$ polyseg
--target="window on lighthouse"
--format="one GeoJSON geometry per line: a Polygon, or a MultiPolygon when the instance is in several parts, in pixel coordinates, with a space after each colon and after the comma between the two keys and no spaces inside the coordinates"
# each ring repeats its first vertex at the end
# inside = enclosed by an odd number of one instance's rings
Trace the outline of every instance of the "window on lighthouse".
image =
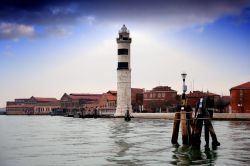
{"type": "Polygon", "coordinates": [[[118,55],[128,55],[128,49],[118,49],[118,55]]]}

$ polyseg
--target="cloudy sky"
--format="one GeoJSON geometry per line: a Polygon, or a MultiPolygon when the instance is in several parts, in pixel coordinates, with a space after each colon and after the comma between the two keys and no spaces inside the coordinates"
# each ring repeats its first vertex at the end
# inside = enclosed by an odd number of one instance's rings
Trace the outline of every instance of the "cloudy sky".
{"type": "Polygon", "coordinates": [[[185,71],[188,75],[187,78],[188,90],[203,90],[225,95],[229,95],[229,91],[231,87],[250,80],[250,1],[244,0],[205,0],[201,1],[179,0],[172,1],[164,0],[94,0],[88,1],[76,0],[0,0],[0,107],[4,107],[6,101],[30,96],[55,97],[59,98],[65,93],[100,93],[116,89],[117,44],[116,39],[119,30],[124,23],[128,27],[133,41],[131,45],[132,87],[150,89],[159,85],[167,85],[181,93],[181,72],[185,71]]]}

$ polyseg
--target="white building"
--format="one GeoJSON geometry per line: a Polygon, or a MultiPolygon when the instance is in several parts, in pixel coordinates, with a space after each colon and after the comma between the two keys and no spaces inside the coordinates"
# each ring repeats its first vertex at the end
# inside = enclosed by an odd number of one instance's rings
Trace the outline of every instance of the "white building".
{"type": "Polygon", "coordinates": [[[116,112],[114,116],[117,117],[124,117],[125,114],[128,109],[132,114],[131,97],[131,75],[130,56],[130,45],[132,40],[129,36],[129,31],[124,24],[123,26],[119,32],[119,37],[117,38],[118,50],[118,58],[117,77],[117,103],[116,112]]]}

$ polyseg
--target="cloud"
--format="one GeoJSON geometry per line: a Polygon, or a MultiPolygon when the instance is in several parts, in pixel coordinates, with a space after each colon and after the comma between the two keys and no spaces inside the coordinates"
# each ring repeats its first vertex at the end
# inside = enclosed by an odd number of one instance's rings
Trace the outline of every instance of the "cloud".
{"type": "Polygon", "coordinates": [[[33,26],[26,25],[22,24],[10,23],[0,23],[0,39],[15,39],[21,37],[32,37],[34,34],[34,30],[33,26]]]}
{"type": "Polygon", "coordinates": [[[202,26],[200,27],[199,27],[196,29],[195,30],[196,32],[201,33],[204,31],[204,27],[202,26]]]}
{"type": "MultiPolygon", "coordinates": [[[[59,26],[61,27],[70,25],[72,26],[83,23],[88,25],[99,24],[105,25],[129,23],[138,25],[145,29],[150,28],[154,28],[163,30],[170,29],[179,30],[188,27],[202,27],[207,24],[212,23],[221,17],[228,15],[236,16],[241,14],[242,9],[250,6],[250,1],[244,0],[231,1],[225,0],[205,0],[201,1],[191,0],[177,0],[173,1],[165,0],[159,0],[155,1],[151,0],[139,0],[135,1],[129,0],[125,1],[109,0],[105,1],[93,0],[92,1],[76,0],[66,1],[68,0],[44,0],[42,1],[26,0],[19,1],[15,0],[4,0],[0,2],[0,22],[5,22],[19,25],[42,26],[46,28],[50,27],[59,26]]],[[[59,31],[55,31],[56,34],[59,31]]],[[[28,37],[30,36],[24,35],[24,36],[28,37]]]]}
{"type": "Polygon", "coordinates": [[[59,37],[63,37],[68,36],[72,34],[72,28],[69,26],[49,26],[48,28],[47,26],[43,32],[39,32],[41,33],[37,36],[49,37],[47,36],[51,37],[55,37],[53,36],[59,37]]]}

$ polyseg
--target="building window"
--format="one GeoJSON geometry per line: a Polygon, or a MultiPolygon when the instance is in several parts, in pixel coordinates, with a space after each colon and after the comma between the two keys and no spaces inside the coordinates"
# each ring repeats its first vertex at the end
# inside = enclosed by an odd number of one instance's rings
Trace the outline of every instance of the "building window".
{"type": "Polygon", "coordinates": [[[165,93],[162,93],[162,97],[165,97],[165,93]]]}
{"type": "Polygon", "coordinates": [[[156,93],[153,93],[153,98],[157,97],[156,96],[156,93]]]}
{"type": "Polygon", "coordinates": [[[121,69],[128,69],[128,62],[118,62],[118,70],[121,69]]]}
{"type": "Polygon", "coordinates": [[[147,94],[144,94],[144,98],[147,98],[147,94]]]}
{"type": "Polygon", "coordinates": [[[128,49],[118,49],[118,55],[128,55],[128,49]]]}
{"type": "Polygon", "coordinates": [[[158,98],[161,98],[161,93],[158,93],[158,98]]]}
{"type": "Polygon", "coordinates": [[[150,98],[152,98],[152,93],[150,93],[150,98]]]}

